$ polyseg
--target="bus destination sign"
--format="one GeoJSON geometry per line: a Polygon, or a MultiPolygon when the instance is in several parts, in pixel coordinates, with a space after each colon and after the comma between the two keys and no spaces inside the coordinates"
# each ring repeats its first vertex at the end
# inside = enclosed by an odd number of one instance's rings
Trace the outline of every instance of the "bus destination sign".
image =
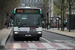
{"type": "Polygon", "coordinates": [[[16,13],[40,13],[40,10],[38,9],[18,9],[17,8],[16,13]]]}

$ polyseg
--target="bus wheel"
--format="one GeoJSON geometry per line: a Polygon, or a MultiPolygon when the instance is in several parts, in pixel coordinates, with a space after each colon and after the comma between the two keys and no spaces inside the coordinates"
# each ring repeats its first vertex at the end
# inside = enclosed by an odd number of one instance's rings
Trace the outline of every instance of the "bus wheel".
{"type": "Polygon", "coordinates": [[[40,39],[40,37],[37,37],[38,42],[40,39]]]}
{"type": "Polygon", "coordinates": [[[15,38],[14,36],[14,40],[17,40],[16,36],[15,38]]]}

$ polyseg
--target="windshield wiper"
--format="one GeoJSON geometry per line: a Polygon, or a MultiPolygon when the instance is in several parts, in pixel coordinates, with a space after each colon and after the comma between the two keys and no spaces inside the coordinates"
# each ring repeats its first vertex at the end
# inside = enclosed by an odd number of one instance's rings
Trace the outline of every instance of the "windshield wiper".
{"type": "Polygon", "coordinates": [[[27,24],[25,23],[23,24],[19,24],[18,28],[19,27],[25,27],[23,26],[27,24]]]}
{"type": "Polygon", "coordinates": [[[24,26],[22,25],[18,25],[19,28],[24,26]]]}

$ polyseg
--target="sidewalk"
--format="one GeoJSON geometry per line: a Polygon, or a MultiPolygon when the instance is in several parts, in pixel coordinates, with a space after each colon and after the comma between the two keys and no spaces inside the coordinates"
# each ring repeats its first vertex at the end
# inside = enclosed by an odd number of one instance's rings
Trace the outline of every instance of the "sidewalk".
{"type": "Polygon", "coordinates": [[[71,30],[71,32],[70,32],[66,29],[63,31],[59,30],[56,28],[52,28],[50,29],[46,30],[48,29],[43,29],[46,31],[58,34],[68,36],[74,38],[75,38],[75,30],[71,30]]]}
{"type": "Polygon", "coordinates": [[[0,48],[4,48],[6,42],[8,37],[10,34],[12,30],[12,27],[7,28],[9,29],[5,28],[1,30],[0,31],[0,48]]]}

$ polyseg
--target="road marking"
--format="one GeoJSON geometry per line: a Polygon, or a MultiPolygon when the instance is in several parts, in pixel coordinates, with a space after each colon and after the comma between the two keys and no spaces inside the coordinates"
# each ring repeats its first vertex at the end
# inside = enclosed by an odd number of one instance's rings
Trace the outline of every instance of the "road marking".
{"type": "Polygon", "coordinates": [[[27,41],[30,42],[32,41],[27,41]]]}
{"type": "Polygon", "coordinates": [[[26,42],[30,42],[28,43],[33,42],[40,42],[38,41],[23,41],[26,42]]]}
{"type": "Polygon", "coordinates": [[[21,48],[21,47],[20,43],[14,43],[13,46],[13,48],[21,48]]]}
{"type": "Polygon", "coordinates": [[[49,43],[52,43],[50,41],[42,37],[41,38],[49,43]]]}
{"type": "Polygon", "coordinates": [[[57,45],[63,48],[71,49],[69,48],[71,47],[68,47],[60,43],[54,43],[57,45]]]}
{"type": "Polygon", "coordinates": [[[25,40],[24,42],[26,42],[25,40]]]}
{"type": "Polygon", "coordinates": [[[72,40],[53,40],[56,42],[61,42],[68,43],[72,43],[72,40]]]}
{"type": "Polygon", "coordinates": [[[47,43],[42,43],[42,45],[43,45],[47,48],[55,48],[47,43]]]}
{"type": "Polygon", "coordinates": [[[32,48],[37,48],[37,46],[33,43],[28,43],[29,47],[32,48]]]}
{"type": "Polygon", "coordinates": [[[12,49],[23,49],[21,48],[25,49],[29,48],[27,49],[34,49],[32,48],[37,49],[35,48],[40,49],[42,48],[43,50],[44,48],[49,49],[61,49],[59,48],[64,49],[74,49],[75,48],[75,44],[63,43],[49,43],[45,42],[47,43],[11,43],[8,47],[7,49],[11,48],[12,49]]]}
{"type": "Polygon", "coordinates": [[[60,40],[53,40],[57,42],[63,42],[60,40]]]}
{"type": "Polygon", "coordinates": [[[70,45],[75,46],[75,43],[69,43],[70,45]]]}

